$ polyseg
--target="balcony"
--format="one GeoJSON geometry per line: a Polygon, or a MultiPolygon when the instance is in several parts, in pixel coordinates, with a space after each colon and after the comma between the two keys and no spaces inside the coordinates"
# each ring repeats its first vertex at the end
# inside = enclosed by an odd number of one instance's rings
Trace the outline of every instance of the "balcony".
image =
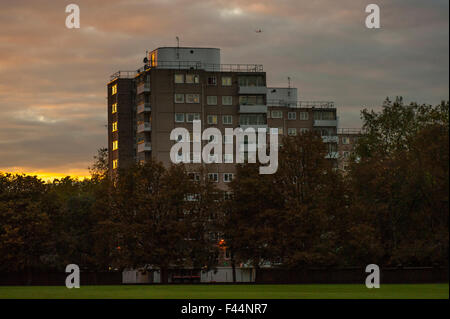
{"type": "Polygon", "coordinates": [[[141,94],[145,92],[150,92],[150,84],[148,83],[139,83],[137,86],[136,92],[137,94],[141,94]]]}
{"type": "Polygon", "coordinates": [[[337,125],[337,120],[314,120],[313,126],[316,127],[336,127],[337,125]]]}
{"type": "Polygon", "coordinates": [[[244,130],[248,128],[254,128],[256,132],[258,128],[265,128],[266,130],[268,129],[268,125],[266,124],[258,124],[250,125],[252,124],[244,125],[243,126],[242,124],[238,126],[244,130]]]}
{"type": "Polygon", "coordinates": [[[338,143],[338,136],[336,135],[332,136],[322,136],[322,139],[324,143],[338,143]]]}
{"type": "Polygon", "coordinates": [[[239,94],[267,94],[267,87],[265,86],[239,86],[239,94]]]}
{"type": "Polygon", "coordinates": [[[150,112],[151,110],[150,103],[146,102],[140,102],[137,106],[137,114],[139,114],[145,112],[150,112]]]}
{"type": "Polygon", "coordinates": [[[151,130],[151,124],[147,122],[140,122],[142,123],[138,123],[137,129],[137,133],[148,132],[152,131],[151,130]]]}
{"type": "Polygon", "coordinates": [[[267,105],[240,105],[239,108],[239,113],[267,113],[267,105]]]}
{"type": "Polygon", "coordinates": [[[142,142],[137,145],[137,151],[140,152],[151,151],[151,143],[147,142],[142,142]]]}

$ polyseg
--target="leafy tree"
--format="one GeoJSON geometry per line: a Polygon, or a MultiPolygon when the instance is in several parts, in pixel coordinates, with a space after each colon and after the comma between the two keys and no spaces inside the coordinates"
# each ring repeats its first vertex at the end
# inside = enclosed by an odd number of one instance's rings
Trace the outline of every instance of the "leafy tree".
{"type": "Polygon", "coordinates": [[[374,233],[372,240],[376,240],[382,248],[381,256],[373,256],[372,262],[392,264],[428,265],[432,263],[448,263],[448,127],[449,102],[436,106],[411,104],[405,105],[400,97],[393,102],[386,100],[380,113],[364,110],[362,114],[365,133],[359,141],[356,149],[357,161],[352,165],[351,178],[352,192],[354,196],[352,208],[374,233]]]}

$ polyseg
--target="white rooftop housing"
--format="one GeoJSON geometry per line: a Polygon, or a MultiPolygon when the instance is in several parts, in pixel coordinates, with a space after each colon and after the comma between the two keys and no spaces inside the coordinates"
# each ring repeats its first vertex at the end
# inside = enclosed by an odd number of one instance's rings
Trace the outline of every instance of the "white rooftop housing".
{"type": "Polygon", "coordinates": [[[160,47],[150,52],[148,59],[151,67],[166,68],[170,69],[174,68],[178,69],[183,68],[189,68],[204,69],[210,71],[214,71],[221,64],[220,53],[220,49],[216,48],[179,47],[160,47]]]}

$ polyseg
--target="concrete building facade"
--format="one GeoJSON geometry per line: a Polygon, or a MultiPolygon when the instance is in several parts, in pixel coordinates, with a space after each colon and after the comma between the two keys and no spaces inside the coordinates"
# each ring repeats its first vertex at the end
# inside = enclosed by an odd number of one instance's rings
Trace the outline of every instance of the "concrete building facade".
{"type": "MultiPolygon", "coordinates": [[[[281,88],[267,87],[267,79],[262,65],[254,64],[221,64],[219,48],[162,47],[150,52],[144,60],[144,66],[136,71],[120,71],[112,75],[108,87],[108,144],[111,172],[135,162],[145,162],[152,157],[166,165],[170,165],[170,150],[175,141],[170,140],[170,132],[177,127],[182,127],[192,132],[192,120],[201,120],[202,128],[216,127],[224,134],[225,128],[277,128],[279,134],[286,136],[299,134],[309,130],[319,131],[329,148],[329,158],[338,159],[337,129],[338,123],[334,103],[327,101],[298,101],[298,93],[296,88],[281,88]]],[[[231,181],[235,172],[235,153],[233,159],[223,158],[217,163],[207,165],[209,176],[223,188],[231,181]]],[[[189,170],[196,174],[199,164],[187,164],[189,170]]],[[[221,143],[231,143],[222,139],[221,143]]],[[[209,142],[204,140],[203,145],[209,142]]]]}

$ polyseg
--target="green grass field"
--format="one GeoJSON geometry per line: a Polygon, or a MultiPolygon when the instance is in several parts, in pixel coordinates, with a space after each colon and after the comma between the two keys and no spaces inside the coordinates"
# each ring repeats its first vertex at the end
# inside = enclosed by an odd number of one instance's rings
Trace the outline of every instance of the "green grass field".
{"type": "Polygon", "coordinates": [[[445,284],[381,284],[380,289],[368,289],[364,285],[352,284],[340,285],[336,284],[298,285],[156,285],[134,286],[130,285],[114,286],[82,286],[78,289],[68,289],[63,286],[0,286],[0,299],[14,299],[18,298],[33,299],[76,299],[80,298],[89,299],[181,299],[241,299],[245,298],[264,299],[395,299],[449,299],[449,284],[445,284]]]}

